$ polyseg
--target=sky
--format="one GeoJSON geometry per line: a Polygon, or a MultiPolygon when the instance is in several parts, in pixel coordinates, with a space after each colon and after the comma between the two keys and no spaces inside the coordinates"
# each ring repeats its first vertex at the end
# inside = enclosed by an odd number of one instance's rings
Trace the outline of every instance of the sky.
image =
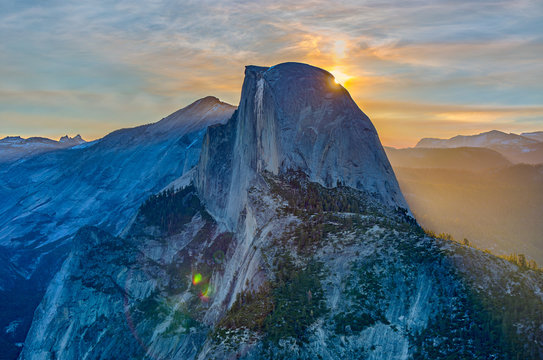
{"type": "Polygon", "coordinates": [[[372,120],[384,145],[399,147],[413,146],[421,137],[448,137],[497,129],[508,132],[543,131],[543,0],[500,1],[428,0],[260,1],[89,0],[83,1],[58,1],[0,0],[0,137],[11,135],[59,137],[65,134],[80,134],[87,140],[98,138],[116,129],[154,122],[204,96],[212,95],[237,106],[246,64],[269,66],[288,61],[304,62],[330,70],[347,89],[359,106],[372,120]]]}

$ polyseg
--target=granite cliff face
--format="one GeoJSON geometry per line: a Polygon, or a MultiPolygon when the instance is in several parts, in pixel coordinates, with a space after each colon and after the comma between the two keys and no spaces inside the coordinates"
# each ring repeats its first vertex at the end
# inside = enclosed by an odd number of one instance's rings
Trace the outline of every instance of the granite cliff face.
{"type": "Polygon", "coordinates": [[[208,127],[196,171],[184,175],[167,190],[146,200],[125,230],[114,236],[91,226],[79,230],[67,261],[51,284],[36,313],[20,359],[235,359],[330,359],[353,358],[376,359],[448,359],[452,358],[509,359],[515,350],[526,360],[543,355],[543,332],[537,320],[543,316],[542,280],[538,272],[521,268],[477,250],[427,236],[410,215],[373,126],[342,87],[335,85],[327,72],[307,65],[290,63],[267,68],[248,66],[238,109],[226,124],[208,127]],[[515,298],[529,299],[527,307],[515,308],[515,298]]]}
{"type": "Polygon", "coordinates": [[[232,227],[237,225],[238,216],[244,205],[247,191],[259,173],[266,171],[276,175],[292,170],[299,170],[308,175],[310,180],[327,187],[333,187],[340,184],[368,192],[385,205],[408,209],[374,127],[368,118],[358,107],[344,88],[335,83],[332,75],[324,70],[300,63],[285,63],[270,67],[247,66],[238,111],[226,125],[212,127],[206,135],[198,169],[197,187],[210,212],[223,219],[232,227]]]}

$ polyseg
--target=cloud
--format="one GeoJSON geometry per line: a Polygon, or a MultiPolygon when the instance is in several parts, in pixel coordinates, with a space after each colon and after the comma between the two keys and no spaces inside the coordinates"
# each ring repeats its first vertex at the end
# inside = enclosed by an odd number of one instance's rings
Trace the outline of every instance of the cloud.
{"type": "MultiPolygon", "coordinates": [[[[313,0],[296,3],[284,0],[268,1],[190,1],[96,0],[80,2],[54,0],[46,3],[9,2],[0,17],[0,106],[23,123],[36,116],[38,129],[66,127],[65,120],[54,120],[60,115],[65,119],[87,119],[89,132],[93,123],[107,120],[116,125],[129,126],[158,119],[202,96],[215,95],[234,104],[238,102],[244,66],[248,64],[271,65],[286,61],[303,61],[345,74],[345,86],[360,103],[394,103],[395,108],[374,105],[371,115],[383,138],[401,142],[401,134],[405,132],[405,139],[413,139],[415,132],[436,131],[435,136],[448,132],[454,122],[465,128],[486,119],[485,126],[515,127],[522,118],[524,126],[541,123],[540,113],[528,115],[513,111],[511,118],[490,112],[472,114],[463,108],[494,108],[498,105],[515,109],[535,107],[543,103],[543,66],[540,60],[543,54],[543,3],[533,0],[508,1],[494,0],[477,1],[429,0],[400,1],[350,0],[341,2],[313,0]]],[[[4,124],[7,119],[3,111],[0,121],[4,124]]],[[[29,128],[21,125],[21,133],[29,128]]]]}
{"type": "Polygon", "coordinates": [[[423,137],[450,137],[460,134],[471,134],[498,129],[509,132],[535,131],[541,129],[541,119],[543,119],[543,106],[526,107],[522,106],[476,106],[448,104],[422,103],[395,101],[388,101],[354,98],[362,110],[371,118],[377,129],[384,145],[399,147],[408,147],[413,146],[423,137]]]}

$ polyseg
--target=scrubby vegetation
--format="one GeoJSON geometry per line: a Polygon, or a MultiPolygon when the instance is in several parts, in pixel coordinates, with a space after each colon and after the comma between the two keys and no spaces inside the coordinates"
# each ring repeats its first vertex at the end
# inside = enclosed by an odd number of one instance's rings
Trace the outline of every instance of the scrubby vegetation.
{"type": "Polygon", "coordinates": [[[528,269],[536,271],[543,272],[543,268],[539,267],[535,260],[529,259],[531,260],[527,260],[525,255],[524,254],[520,254],[512,253],[514,254],[504,255],[498,255],[498,257],[502,258],[516,265],[521,269],[528,269]]]}
{"type": "Polygon", "coordinates": [[[355,192],[355,190],[341,186],[329,189],[313,182],[309,182],[306,175],[300,171],[290,171],[285,174],[281,174],[280,179],[275,179],[268,173],[266,179],[271,189],[272,193],[277,195],[286,200],[288,204],[284,211],[297,215],[301,215],[304,213],[308,215],[326,212],[338,212],[361,213],[370,211],[370,204],[359,197],[353,196],[349,196],[349,192],[355,192]]]}
{"type": "Polygon", "coordinates": [[[282,339],[292,338],[299,343],[305,342],[307,338],[306,330],[320,317],[327,312],[320,280],[321,278],[322,264],[312,261],[304,268],[295,265],[292,259],[288,254],[276,258],[275,266],[276,272],[274,281],[263,284],[257,292],[245,291],[238,295],[235,302],[224,317],[218,322],[216,335],[225,334],[224,329],[238,329],[245,328],[255,332],[264,334],[266,342],[277,344],[282,339]]]}
{"type": "Polygon", "coordinates": [[[290,255],[286,254],[276,259],[276,278],[272,285],[273,310],[267,318],[264,324],[268,341],[275,343],[284,338],[292,338],[300,343],[307,340],[306,329],[320,317],[327,313],[321,282],[323,265],[311,260],[304,268],[296,266],[290,255]]]}
{"type": "Polygon", "coordinates": [[[542,344],[538,344],[537,339],[543,338],[543,330],[541,326],[543,322],[543,301],[530,289],[524,288],[520,282],[510,293],[506,294],[492,291],[491,295],[475,292],[471,295],[474,312],[483,326],[478,329],[475,339],[488,341],[489,345],[503,350],[503,354],[508,354],[510,359],[541,359],[543,349],[542,344]]]}
{"type": "Polygon", "coordinates": [[[450,310],[438,313],[431,319],[426,328],[412,340],[415,350],[414,359],[486,359],[490,358],[501,359],[518,359],[535,360],[541,358],[541,346],[535,340],[543,335],[539,327],[543,322],[543,305],[540,298],[527,289],[515,288],[511,294],[505,294],[482,292],[467,288],[454,293],[451,299],[450,310]],[[531,328],[527,336],[526,331],[518,332],[527,326],[531,328]]]}
{"type": "Polygon", "coordinates": [[[322,240],[332,233],[338,233],[342,231],[365,230],[375,225],[403,232],[413,232],[422,233],[422,229],[418,225],[413,217],[408,214],[407,210],[402,208],[390,209],[385,209],[371,200],[371,194],[340,185],[333,188],[327,188],[317,183],[310,182],[305,174],[299,171],[290,171],[277,177],[267,173],[265,178],[273,194],[286,201],[287,205],[280,209],[281,214],[294,214],[303,220],[292,235],[286,239],[294,241],[298,251],[310,251],[312,246],[319,245],[322,240]],[[363,216],[369,217],[363,220],[363,216]]]}
{"type": "MultiPolygon", "coordinates": [[[[460,353],[453,343],[444,342],[437,347],[427,345],[425,353],[437,359],[449,359],[439,355],[448,354],[460,359],[476,358],[482,356],[481,349],[492,349],[504,359],[540,359],[543,354],[543,346],[536,340],[543,338],[543,300],[530,288],[526,287],[521,274],[526,271],[535,271],[538,275],[543,270],[533,261],[527,261],[524,255],[513,254],[499,257],[516,265],[518,269],[509,271],[506,276],[499,277],[498,282],[490,282],[482,289],[478,284],[481,279],[493,278],[492,268],[472,267],[462,270],[467,272],[458,275],[462,280],[472,286],[467,287],[465,296],[452,314],[440,314],[429,324],[425,335],[436,334],[445,339],[464,338],[472,339],[470,353],[460,353]]],[[[475,256],[469,241],[465,239],[453,248],[455,254],[459,254],[465,259],[475,256]]],[[[450,234],[436,234],[426,229],[427,234],[441,240],[457,242],[450,234]]],[[[479,256],[493,256],[490,251],[484,250],[485,255],[478,252],[479,256]]],[[[473,259],[474,264],[478,264],[481,260],[473,259]]]]}
{"type": "Polygon", "coordinates": [[[382,303],[385,299],[382,286],[382,281],[373,269],[372,262],[364,263],[360,262],[354,265],[351,273],[346,280],[345,286],[345,290],[342,295],[350,302],[350,306],[345,311],[334,316],[335,330],[337,334],[343,334],[358,333],[368,327],[380,322],[388,325],[389,323],[381,309],[385,307],[382,303]]]}
{"type": "Polygon", "coordinates": [[[502,335],[494,331],[497,327],[489,322],[482,322],[480,318],[476,317],[476,310],[463,294],[455,292],[451,298],[451,304],[446,311],[436,314],[430,320],[426,328],[411,340],[415,350],[413,358],[418,359],[452,360],[484,359],[504,359],[500,355],[503,351],[497,338],[502,335]]]}
{"type": "Polygon", "coordinates": [[[150,225],[158,226],[162,231],[168,234],[173,234],[179,231],[185,224],[189,222],[195,214],[199,212],[204,216],[210,218],[201,203],[195,191],[195,189],[192,185],[177,191],[172,189],[168,189],[156,195],[150,196],[141,206],[139,211],[141,215],[145,216],[146,221],[150,225]]]}
{"type": "Polygon", "coordinates": [[[162,301],[159,294],[156,290],[148,296],[137,303],[135,307],[133,307],[132,316],[136,321],[149,320],[156,322],[161,322],[168,313],[168,308],[165,304],[163,298],[162,301]]]}
{"type": "Polygon", "coordinates": [[[270,295],[271,289],[269,283],[264,283],[257,292],[245,291],[237,295],[236,300],[225,316],[219,322],[217,328],[227,328],[231,329],[242,328],[246,328],[253,331],[261,332],[264,328],[266,318],[273,309],[273,303],[270,295]]]}
{"type": "Polygon", "coordinates": [[[185,334],[189,332],[191,328],[198,326],[199,323],[185,310],[176,310],[173,314],[172,319],[169,325],[163,334],[166,335],[185,334]]]}
{"type": "MultiPolygon", "coordinates": [[[[543,272],[543,268],[539,267],[535,260],[531,259],[527,259],[524,254],[513,253],[508,255],[493,255],[506,260],[518,266],[522,270],[532,270],[540,272],[543,272]]],[[[467,238],[465,238],[461,241],[457,241],[451,234],[445,233],[441,233],[437,234],[429,229],[424,229],[425,233],[429,236],[439,239],[457,242],[465,246],[471,247],[477,249],[477,247],[473,246],[467,238]]],[[[491,250],[484,249],[485,252],[492,254],[491,250]]]]}

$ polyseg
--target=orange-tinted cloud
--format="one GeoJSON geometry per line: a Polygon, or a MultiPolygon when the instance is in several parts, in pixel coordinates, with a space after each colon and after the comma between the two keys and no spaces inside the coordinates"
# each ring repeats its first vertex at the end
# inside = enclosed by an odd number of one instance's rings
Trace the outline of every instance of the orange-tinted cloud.
{"type": "Polygon", "coordinates": [[[295,3],[286,0],[264,1],[189,1],[178,4],[159,0],[151,2],[121,0],[46,4],[17,2],[7,5],[0,17],[0,65],[0,134],[36,135],[50,133],[60,135],[77,126],[85,137],[100,136],[113,129],[155,121],[200,97],[214,95],[233,104],[238,103],[245,64],[272,65],[287,61],[307,62],[338,74],[343,84],[374,122],[385,144],[411,145],[422,136],[449,136],[457,133],[496,128],[507,131],[543,129],[543,115],[534,109],[543,104],[543,62],[543,45],[539,16],[543,11],[543,3],[530,1],[517,2],[497,1],[481,3],[464,0],[421,1],[407,5],[402,1],[376,2],[348,0],[340,2],[313,0],[295,3]]]}

